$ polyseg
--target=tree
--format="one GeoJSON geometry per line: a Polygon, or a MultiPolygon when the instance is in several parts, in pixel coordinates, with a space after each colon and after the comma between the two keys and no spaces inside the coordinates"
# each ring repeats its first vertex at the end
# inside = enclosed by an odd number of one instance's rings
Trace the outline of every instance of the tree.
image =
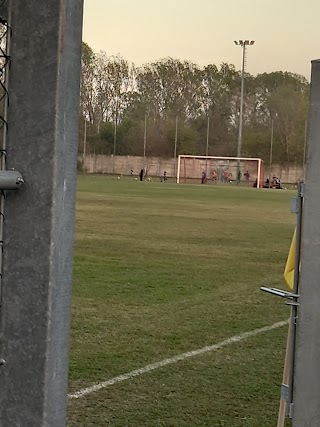
{"type": "Polygon", "coordinates": [[[268,101],[269,110],[271,115],[275,121],[275,125],[280,143],[283,149],[281,154],[280,163],[302,163],[303,159],[305,122],[306,122],[308,106],[308,99],[303,92],[294,90],[294,88],[290,86],[280,86],[270,97],[268,101]]]}
{"type": "MultiPolygon", "coordinates": [[[[241,73],[231,64],[222,63],[220,67],[210,64],[202,68],[191,62],[168,58],[150,63],[138,68],[120,56],[109,56],[102,52],[97,54],[84,42],[82,56],[81,112],[88,125],[88,150],[113,154],[115,144],[117,154],[143,155],[143,146],[145,119],[147,115],[147,156],[173,157],[174,151],[176,120],[178,118],[178,154],[205,154],[206,148],[208,117],[210,121],[209,148],[209,155],[228,156],[236,155],[239,120],[241,73]]],[[[270,131],[272,118],[275,124],[274,145],[274,161],[282,163],[301,163],[303,154],[305,123],[307,112],[309,89],[309,84],[304,77],[288,72],[262,73],[256,76],[245,73],[243,156],[268,158],[270,149],[270,131]]]]}
{"type": "Polygon", "coordinates": [[[202,74],[200,69],[194,64],[187,61],[182,62],[175,59],[170,58],[146,65],[138,70],[137,77],[137,90],[140,94],[150,118],[160,117],[164,119],[169,119],[177,116],[187,119],[198,116],[201,106],[201,98],[202,74]]]}
{"type": "Polygon", "coordinates": [[[83,42],[82,45],[82,52],[81,75],[81,83],[80,104],[81,112],[84,117],[91,123],[95,123],[96,119],[96,104],[95,81],[95,75],[96,59],[95,55],[93,51],[87,44],[83,42]]]}
{"type": "Polygon", "coordinates": [[[113,121],[117,123],[121,121],[123,113],[130,104],[134,92],[135,78],[135,70],[133,66],[130,66],[128,62],[120,56],[113,56],[109,57],[103,52],[97,55],[96,66],[95,82],[100,116],[100,122],[107,121],[113,121]]]}

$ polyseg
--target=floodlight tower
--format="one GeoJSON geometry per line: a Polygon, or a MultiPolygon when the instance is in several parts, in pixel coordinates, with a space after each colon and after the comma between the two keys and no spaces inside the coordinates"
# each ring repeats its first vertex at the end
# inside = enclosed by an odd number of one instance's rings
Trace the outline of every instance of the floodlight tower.
{"type": "MultiPolygon", "coordinates": [[[[250,46],[254,45],[255,41],[251,40],[240,40],[238,41],[234,41],[235,45],[240,46],[241,46],[242,50],[242,60],[241,83],[241,93],[240,108],[239,127],[238,142],[237,157],[240,158],[241,156],[242,141],[243,121],[243,113],[244,91],[244,81],[246,61],[246,50],[248,46],[250,46]]],[[[240,183],[239,176],[240,167],[240,163],[238,160],[237,169],[237,183],[239,184],[240,183]]]]}

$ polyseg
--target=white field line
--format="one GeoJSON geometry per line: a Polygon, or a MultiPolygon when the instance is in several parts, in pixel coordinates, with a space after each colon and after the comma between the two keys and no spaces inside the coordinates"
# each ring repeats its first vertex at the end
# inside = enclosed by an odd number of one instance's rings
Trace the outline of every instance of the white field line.
{"type": "Polygon", "coordinates": [[[217,350],[232,344],[237,343],[246,339],[257,335],[266,332],[282,327],[288,324],[288,319],[274,324],[237,335],[215,344],[191,351],[148,365],[144,367],[115,377],[95,385],[82,389],[77,392],[68,395],[68,399],[78,399],[113,385],[133,378],[158,369],[168,365],[174,364],[189,358],[217,350]]]}

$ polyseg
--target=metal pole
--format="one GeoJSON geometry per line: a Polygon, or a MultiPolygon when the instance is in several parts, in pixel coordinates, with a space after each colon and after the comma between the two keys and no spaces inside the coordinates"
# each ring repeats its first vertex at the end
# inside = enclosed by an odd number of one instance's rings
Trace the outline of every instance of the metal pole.
{"type": "Polygon", "coordinates": [[[116,117],[114,125],[114,142],[113,153],[114,157],[116,155],[116,151],[117,137],[117,117],[116,117]]]}
{"type": "MultiPolygon", "coordinates": [[[[5,123],[8,119],[9,95],[8,96],[9,86],[9,81],[10,61],[5,66],[6,60],[2,63],[3,70],[2,79],[3,86],[5,91],[7,95],[3,94],[4,97],[3,102],[3,111],[2,136],[2,151],[0,162],[0,169],[4,171],[7,167],[6,160],[7,138],[7,133],[8,129],[5,123]]],[[[5,52],[9,57],[11,53],[11,32],[9,28],[10,23],[8,14],[9,12],[8,3],[2,1],[2,7],[0,11],[3,19],[8,21],[8,25],[6,28],[7,32],[5,37],[5,31],[3,34],[5,44],[5,52]]],[[[2,294],[3,282],[2,278],[3,262],[3,251],[1,246],[0,249],[0,308],[2,305],[2,294]]],[[[4,215],[0,215],[0,242],[3,242],[4,226],[4,215]]],[[[5,192],[0,195],[0,213],[4,213],[5,197],[5,192]]]]}
{"type": "Polygon", "coordinates": [[[307,141],[308,133],[308,122],[306,119],[305,126],[305,134],[304,143],[303,160],[303,180],[305,180],[305,172],[306,154],[307,141]]]}
{"type": "Polygon", "coordinates": [[[3,304],[0,310],[0,358],[6,361],[0,368],[0,422],[1,426],[64,427],[66,420],[72,271],[77,154],[79,119],[79,97],[83,0],[47,0],[43,3],[36,0],[10,0],[11,9],[9,21],[12,27],[10,83],[9,88],[7,167],[21,171],[26,181],[22,190],[6,196],[3,251],[3,304]]]}
{"type": "Polygon", "coordinates": [[[147,137],[147,115],[145,115],[144,132],[144,144],[143,151],[144,165],[144,169],[146,166],[146,153],[147,137]]]}
{"type": "MultiPolygon", "coordinates": [[[[289,405],[287,405],[286,410],[287,415],[292,416],[292,405],[293,401],[294,385],[295,358],[296,338],[296,328],[298,312],[298,299],[294,297],[293,301],[293,305],[291,307],[290,326],[289,353],[289,376],[288,391],[289,399],[288,401],[289,405]]],[[[293,294],[298,295],[299,293],[299,282],[300,272],[299,270],[301,254],[301,244],[302,222],[303,196],[303,184],[299,182],[298,190],[297,205],[296,209],[297,213],[296,240],[295,257],[295,268],[294,275],[293,294]]]]}
{"type": "Polygon", "coordinates": [[[207,160],[209,149],[209,145],[210,129],[210,118],[208,114],[207,128],[207,132],[206,147],[206,173],[208,176],[208,158],[207,160]]]}
{"type": "Polygon", "coordinates": [[[293,390],[293,427],[318,427],[320,418],[320,382],[319,378],[320,356],[320,334],[319,330],[320,318],[320,289],[319,285],[320,269],[320,224],[319,220],[320,210],[320,195],[319,191],[320,175],[319,165],[320,161],[320,145],[319,141],[320,131],[320,60],[312,62],[311,93],[308,132],[308,152],[306,166],[306,178],[303,209],[301,249],[301,263],[299,289],[299,306],[298,310],[293,390]]]}
{"type": "Polygon", "coordinates": [[[177,152],[178,134],[178,116],[176,116],[175,131],[175,136],[174,153],[174,174],[176,177],[176,169],[177,161],[176,163],[177,156],[177,152]]]}
{"type": "Polygon", "coordinates": [[[87,121],[85,117],[84,126],[84,139],[83,156],[83,173],[85,173],[85,165],[86,153],[87,137],[87,121]]]}
{"type": "Polygon", "coordinates": [[[113,176],[115,173],[115,158],[116,150],[117,134],[117,117],[116,115],[114,126],[114,139],[113,156],[113,176]]]}
{"type": "MultiPolygon", "coordinates": [[[[241,156],[242,145],[243,123],[243,115],[244,93],[244,87],[245,67],[246,49],[246,45],[245,41],[242,45],[242,61],[241,82],[241,92],[240,105],[239,126],[238,142],[237,153],[237,157],[240,158],[241,156]]],[[[237,163],[237,183],[239,184],[240,160],[238,160],[237,163]]]]}
{"type": "Polygon", "coordinates": [[[208,115],[207,127],[207,131],[206,148],[206,156],[208,156],[209,150],[209,145],[210,129],[210,116],[208,115]]]}
{"type": "Polygon", "coordinates": [[[174,154],[174,158],[176,161],[177,155],[177,151],[178,135],[178,116],[176,117],[175,132],[175,137],[174,154]]]}
{"type": "Polygon", "coordinates": [[[269,170],[269,188],[271,188],[271,175],[273,155],[273,150],[274,132],[274,121],[272,118],[271,125],[271,134],[270,149],[270,153],[269,170]]]}

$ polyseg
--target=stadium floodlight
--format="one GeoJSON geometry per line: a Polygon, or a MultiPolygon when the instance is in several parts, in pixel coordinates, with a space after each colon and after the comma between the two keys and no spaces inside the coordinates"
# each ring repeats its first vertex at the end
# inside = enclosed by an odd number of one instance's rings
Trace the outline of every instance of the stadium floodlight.
{"type": "MultiPolygon", "coordinates": [[[[241,46],[242,50],[242,60],[241,83],[241,91],[240,108],[239,127],[238,142],[237,157],[240,158],[241,156],[242,143],[243,121],[243,114],[244,92],[244,80],[246,60],[246,50],[247,46],[251,46],[254,45],[255,41],[251,40],[240,40],[238,41],[234,41],[235,45],[240,46],[241,46]]],[[[238,166],[237,178],[239,175],[240,167],[240,163],[238,166]]],[[[236,181],[239,183],[239,180],[236,181]]]]}
{"type": "Polygon", "coordinates": [[[234,44],[238,46],[249,46],[249,45],[251,46],[255,44],[255,41],[253,40],[241,40],[237,41],[234,41],[234,44]]]}

